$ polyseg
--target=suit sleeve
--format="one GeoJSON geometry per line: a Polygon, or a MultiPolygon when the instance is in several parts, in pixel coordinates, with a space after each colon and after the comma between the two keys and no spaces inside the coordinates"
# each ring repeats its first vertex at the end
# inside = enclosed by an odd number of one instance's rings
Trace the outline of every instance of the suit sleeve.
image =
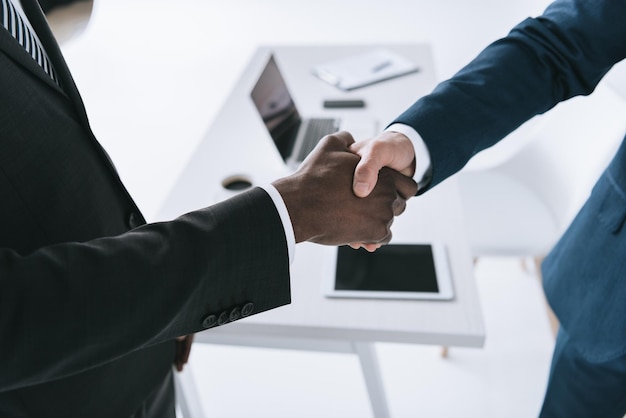
{"type": "Polygon", "coordinates": [[[0,360],[0,392],[71,375],[112,360],[135,350],[214,326],[221,313],[227,312],[227,322],[248,314],[260,312],[290,303],[289,267],[286,243],[279,216],[269,196],[262,189],[254,189],[217,205],[187,214],[170,222],[145,225],[119,236],[99,239],[83,243],[66,243],[43,248],[29,255],[22,256],[9,249],[0,249],[0,360]]]}
{"type": "Polygon", "coordinates": [[[470,63],[452,78],[438,85],[432,93],[420,99],[394,121],[412,126],[423,138],[430,153],[433,171],[430,188],[462,168],[472,156],[497,142],[532,117],[545,112],[560,102],[577,95],[590,94],[612,65],[626,57],[626,2],[619,0],[556,0],[539,18],[529,18],[517,25],[506,37],[491,44],[470,63]]]}

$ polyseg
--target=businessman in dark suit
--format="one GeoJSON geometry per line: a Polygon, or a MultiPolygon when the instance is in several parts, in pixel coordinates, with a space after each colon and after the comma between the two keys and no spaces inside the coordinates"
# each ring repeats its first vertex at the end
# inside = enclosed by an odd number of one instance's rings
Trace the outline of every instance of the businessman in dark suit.
{"type": "MultiPolygon", "coordinates": [[[[396,119],[383,134],[371,140],[356,143],[352,148],[363,157],[355,173],[353,186],[356,194],[365,197],[374,183],[379,167],[388,166],[415,176],[422,194],[461,169],[473,155],[495,143],[533,116],[546,112],[558,103],[574,96],[590,94],[613,65],[626,57],[626,0],[557,0],[538,18],[524,20],[505,37],[490,45],[455,76],[437,86],[431,94],[420,99],[396,119]]],[[[557,340],[541,417],[623,417],[626,410],[626,139],[594,188],[588,200],[567,231],[543,263],[542,270],[546,295],[561,324],[557,340]]],[[[594,138],[588,138],[592,148],[594,138]]]]}
{"type": "MultiPolygon", "coordinates": [[[[289,262],[296,242],[307,241],[336,245],[353,241],[386,242],[390,239],[389,226],[394,216],[404,211],[405,198],[416,192],[416,183],[390,170],[380,175],[380,186],[365,203],[351,192],[352,174],[360,158],[347,150],[353,139],[346,132],[327,137],[295,174],[261,188],[252,189],[222,203],[195,211],[170,222],[146,224],[107,156],[93,136],[79,94],[36,0],[0,0],[0,417],[175,417],[171,370],[175,357],[175,339],[290,303],[289,262]]],[[[179,368],[185,358],[177,358],[179,368]]]]}

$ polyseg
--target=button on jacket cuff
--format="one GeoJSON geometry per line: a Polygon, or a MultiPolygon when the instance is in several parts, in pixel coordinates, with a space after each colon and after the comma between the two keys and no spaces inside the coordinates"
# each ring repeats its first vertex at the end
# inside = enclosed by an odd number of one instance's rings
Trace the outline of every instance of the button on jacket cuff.
{"type": "Polygon", "coordinates": [[[241,318],[247,317],[253,313],[254,309],[254,303],[250,302],[246,302],[242,307],[236,306],[229,310],[223,310],[218,316],[215,314],[209,314],[203,319],[202,323],[202,327],[205,329],[211,328],[216,326],[220,326],[230,322],[233,322],[241,318]]]}

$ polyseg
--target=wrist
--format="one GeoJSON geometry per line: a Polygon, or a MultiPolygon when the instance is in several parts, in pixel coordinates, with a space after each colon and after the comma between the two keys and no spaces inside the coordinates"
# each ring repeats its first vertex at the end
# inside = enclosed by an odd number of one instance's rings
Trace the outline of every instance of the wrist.
{"type": "Polygon", "coordinates": [[[402,123],[394,123],[386,128],[385,132],[394,133],[401,136],[411,144],[411,151],[413,156],[413,160],[411,164],[412,173],[403,173],[412,177],[417,181],[420,186],[420,190],[427,182],[427,175],[431,168],[430,154],[422,137],[413,127],[402,123]]]}
{"type": "Polygon", "coordinates": [[[307,202],[302,202],[302,193],[298,192],[299,188],[295,179],[296,174],[292,176],[283,178],[277,180],[272,183],[282,198],[290,218],[296,244],[305,241],[315,236],[310,230],[310,223],[301,221],[307,217],[305,216],[307,202]]]}

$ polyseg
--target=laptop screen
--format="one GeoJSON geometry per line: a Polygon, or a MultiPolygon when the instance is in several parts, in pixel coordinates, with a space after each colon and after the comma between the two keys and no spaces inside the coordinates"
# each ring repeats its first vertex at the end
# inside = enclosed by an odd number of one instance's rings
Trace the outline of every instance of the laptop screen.
{"type": "Polygon", "coordinates": [[[271,56],[268,62],[251,93],[251,97],[263,121],[284,161],[291,154],[297,133],[301,122],[301,118],[290,95],[285,82],[278,68],[273,56],[271,56]]]}

